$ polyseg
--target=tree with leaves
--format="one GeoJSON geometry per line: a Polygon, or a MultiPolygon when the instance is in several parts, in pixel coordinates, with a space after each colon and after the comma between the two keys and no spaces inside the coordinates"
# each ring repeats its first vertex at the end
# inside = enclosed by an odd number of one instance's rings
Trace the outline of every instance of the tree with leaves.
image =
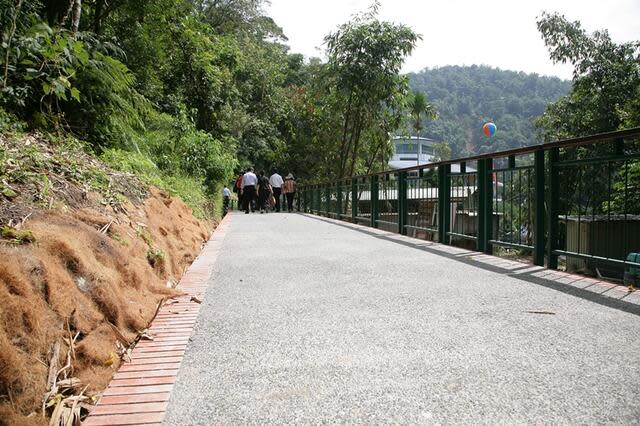
{"type": "MultiPolygon", "coordinates": [[[[407,79],[399,74],[405,58],[411,53],[420,37],[407,26],[378,20],[377,16],[379,4],[377,1],[368,12],[358,15],[325,38],[328,53],[327,76],[330,82],[329,89],[334,99],[334,108],[338,109],[343,119],[336,154],[339,160],[334,175],[340,178],[353,175],[356,171],[362,153],[363,135],[382,120],[390,121],[397,126],[400,120],[401,106],[407,91],[407,79]]],[[[376,147],[371,151],[375,157],[384,143],[388,143],[388,135],[376,142],[376,147]]]]}
{"type": "MultiPolygon", "coordinates": [[[[423,117],[433,120],[437,118],[436,108],[427,101],[427,96],[422,92],[413,92],[410,98],[408,106],[411,118],[412,118],[412,125],[416,138],[419,138],[423,127],[423,117]]],[[[418,157],[418,164],[419,162],[419,155],[418,157]]]]}
{"type": "Polygon", "coordinates": [[[614,43],[606,30],[597,31],[591,34],[584,30],[579,21],[569,21],[561,14],[544,12],[537,22],[538,28],[554,62],[569,63],[574,66],[572,91],[568,95],[549,105],[543,116],[537,123],[544,140],[550,140],[600,133],[640,125],[640,55],[640,42],[636,41],[618,44],[614,43]]]}
{"type": "MultiPolygon", "coordinates": [[[[608,31],[602,30],[589,33],[582,27],[579,21],[571,21],[557,13],[542,13],[537,24],[553,61],[573,64],[573,87],[568,95],[549,105],[537,124],[544,141],[551,141],[564,138],[583,136],[640,126],[640,41],[617,44],[612,41],[608,31]]],[[[562,172],[569,196],[562,200],[567,205],[562,208],[570,212],[640,214],[640,199],[637,195],[640,187],[640,163],[636,161],[623,162],[612,162],[589,171],[589,185],[580,190],[579,186],[584,177],[583,169],[568,169],[562,172]]],[[[612,144],[594,147],[590,150],[606,156],[616,153],[612,144]]],[[[617,149],[637,151],[637,144],[624,143],[617,149]]],[[[583,149],[571,153],[576,159],[591,154],[583,149]]]]}

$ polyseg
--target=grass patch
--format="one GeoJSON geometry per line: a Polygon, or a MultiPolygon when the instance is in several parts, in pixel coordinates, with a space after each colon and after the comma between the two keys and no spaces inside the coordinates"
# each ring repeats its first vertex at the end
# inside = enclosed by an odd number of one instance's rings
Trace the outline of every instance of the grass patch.
{"type": "Polygon", "coordinates": [[[151,248],[147,250],[146,256],[148,261],[151,266],[155,268],[156,267],[164,264],[165,255],[163,251],[157,248],[151,248]]]}
{"type": "Polygon", "coordinates": [[[18,230],[10,226],[2,226],[0,229],[0,240],[7,243],[12,244],[19,245],[31,243],[35,242],[35,237],[30,230],[18,230]]]}
{"type": "Polygon", "coordinates": [[[181,199],[190,207],[197,218],[208,219],[221,216],[211,199],[207,194],[206,189],[201,181],[193,177],[178,175],[171,175],[164,173],[145,155],[138,153],[114,149],[109,149],[100,156],[103,161],[115,169],[124,172],[134,174],[147,184],[155,186],[181,199]]]}

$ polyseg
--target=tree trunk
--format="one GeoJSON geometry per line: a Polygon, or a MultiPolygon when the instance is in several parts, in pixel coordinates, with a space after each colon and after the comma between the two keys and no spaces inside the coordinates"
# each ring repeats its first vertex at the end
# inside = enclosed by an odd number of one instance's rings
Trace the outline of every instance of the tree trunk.
{"type": "Polygon", "coordinates": [[[23,0],[18,0],[17,5],[15,6],[10,32],[8,36],[7,41],[4,68],[2,86],[3,89],[7,86],[8,78],[9,62],[10,58],[11,44],[17,27],[17,23],[18,17],[22,7],[23,0]]]}
{"type": "Polygon", "coordinates": [[[349,174],[349,176],[353,176],[355,171],[355,167],[357,160],[357,156],[360,144],[361,133],[363,126],[363,122],[365,121],[365,117],[362,117],[362,112],[358,111],[357,121],[358,125],[354,130],[354,138],[352,151],[351,158],[351,164],[349,174]]]}
{"type": "Polygon", "coordinates": [[[59,24],[60,27],[64,27],[65,24],[66,26],[66,22],[73,9],[74,3],[75,5],[75,0],[69,0],[68,5],[64,14],[60,17],[59,24]]]}
{"type": "Polygon", "coordinates": [[[338,178],[342,178],[346,177],[346,170],[348,163],[349,158],[349,154],[352,148],[353,143],[355,136],[355,129],[358,127],[357,116],[352,125],[351,131],[343,152],[341,152],[341,167],[340,172],[338,178]]]}
{"type": "Polygon", "coordinates": [[[102,25],[102,17],[104,6],[104,0],[96,0],[95,7],[93,23],[93,29],[94,31],[98,36],[101,32],[102,25]]]}
{"type": "MultiPolygon", "coordinates": [[[[365,173],[366,175],[370,174],[374,164],[375,164],[376,157],[380,151],[381,148],[385,142],[385,140],[381,140],[381,142],[377,144],[373,154],[370,158],[370,160],[367,165],[367,169],[365,173]]],[[[384,153],[382,153],[382,161],[383,165],[385,164],[384,160],[384,153]]]]}
{"type": "Polygon", "coordinates": [[[81,0],[75,0],[73,11],[72,22],[71,30],[74,35],[76,34],[79,28],[80,21],[82,9],[81,0]]]}
{"type": "Polygon", "coordinates": [[[341,142],[340,153],[340,164],[338,176],[340,178],[342,178],[344,174],[344,170],[346,166],[347,157],[348,149],[346,145],[347,141],[347,134],[349,123],[351,113],[352,105],[353,92],[350,94],[345,115],[344,123],[343,128],[343,134],[341,142]],[[346,152],[344,151],[346,147],[346,152]]]}

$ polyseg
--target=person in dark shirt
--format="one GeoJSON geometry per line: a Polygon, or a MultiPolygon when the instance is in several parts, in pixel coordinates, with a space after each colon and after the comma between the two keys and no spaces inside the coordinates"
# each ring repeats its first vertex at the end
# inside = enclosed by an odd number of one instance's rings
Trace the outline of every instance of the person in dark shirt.
{"type": "Polygon", "coordinates": [[[272,188],[269,182],[269,178],[266,177],[263,171],[260,171],[258,179],[258,208],[261,214],[268,211],[270,199],[273,193],[272,188]]]}

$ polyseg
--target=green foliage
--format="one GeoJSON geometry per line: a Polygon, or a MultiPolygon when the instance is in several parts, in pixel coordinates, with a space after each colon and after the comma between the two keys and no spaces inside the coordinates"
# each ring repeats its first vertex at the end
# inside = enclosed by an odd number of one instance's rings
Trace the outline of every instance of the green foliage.
{"type": "MultiPolygon", "coordinates": [[[[632,214],[636,215],[640,214],[640,161],[634,161],[629,163],[627,167],[621,167],[616,174],[613,182],[611,186],[611,200],[604,201],[600,207],[600,212],[614,214],[632,214]]],[[[608,189],[605,185],[602,192],[608,189]]],[[[606,186],[610,182],[605,181],[606,186]]],[[[604,186],[600,182],[600,187],[604,186]]]]}
{"type": "Polygon", "coordinates": [[[80,100],[80,92],[72,83],[79,68],[84,67],[89,62],[89,55],[83,42],[77,39],[68,32],[64,30],[55,31],[44,22],[37,22],[23,30],[24,32],[13,37],[13,48],[5,50],[3,65],[8,75],[3,82],[3,100],[8,104],[16,107],[29,108],[26,96],[32,96],[44,103],[51,113],[52,104],[59,101],[80,100]]]}
{"type": "Polygon", "coordinates": [[[329,82],[327,88],[333,98],[333,108],[344,120],[338,134],[342,135],[337,148],[330,149],[338,155],[338,167],[333,172],[336,177],[352,176],[356,171],[359,164],[370,171],[380,152],[389,142],[385,131],[396,128],[401,121],[401,108],[407,93],[407,79],[400,76],[400,70],[405,59],[412,51],[420,37],[407,26],[378,20],[377,11],[379,5],[376,1],[369,12],[356,16],[353,20],[342,25],[336,31],[325,38],[329,60],[325,76],[329,82]],[[362,148],[363,141],[373,143],[372,147],[362,148]],[[362,138],[363,134],[378,135],[378,137],[362,138]],[[362,151],[370,153],[362,159],[362,151]]]}
{"type": "Polygon", "coordinates": [[[138,146],[141,134],[145,127],[145,117],[152,112],[151,104],[140,94],[134,89],[135,77],[121,61],[95,50],[92,54],[89,66],[85,67],[78,73],[77,86],[82,96],[80,108],[72,108],[67,104],[64,109],[66,119],[70,126],[70,130],[79,137],[89,141],[97,151],[110,147],[121,147],[131,150],[139,150],[138,146]]]}
{"type": "Polygon", "coordinates": [[[484,66],[449,66],[432,69],[426,69],[418,73],[409,74],[411,90],[426,93],[440,116],[436,121],[423,119],[421,135],[439,141],[449,141],[453,158],[460,158],[466,156],[531,145],[539,142],[536,136],[534,124],[535,119],[544,113],[546,105],[564,95],[570,90],[571,84],[554,77],[546,77],[521,72],[505,71],[484,66]],[[482,132],[482,125],[488,121],[494,121],[498,127],[498,131],[494,137],[486,138],[482,132]]]}
{"type": "Polygon", "coordinates": [[[163,172],[147,155],[115,149],[108,149],[101,156],[101,160],[118,170],[136,175],[148,184],[161,188],[172,195],[180,197],[193,211],[198,218],[218,217],[221,206],[211,204],[210,196],[201,179],[191,177],[185,174],[163,172]]]}
{"type": "Polygon", "coordinates": [[[335,53],[334,59],[325,64],[318,59],[313,58],[300,69],[296,56],[290,57],[287,81],[294,82],[286,89],[287,103],[287,126],[281,130],[286,142],[276,146],[274,158],[282,171],[291,172],[300,179],[345,175],[370,171],[379,171],[386,168],[386,161],[391,153],[389,134],[396,131],[404,117],[407,90],[406,79],[402,78],[396,65],[402,63],[406,37],[412,37],[406,27],[382,23],[376,20],[374,11],[355,19],[341,28],[342,33],[333,35],[335,53]],[[377,72],[371,71],[369,83],[360,84],[352,67],[372,66],[377,62],[377,72]],[[339,50],[349,48],[337,43],[344,41],[347,46],[357,42],[358,37],[363,37],[361,55],[343,56],[339,50]],[[340,63],[346,56],[360,63],[340,63]],[[349,87],[349,75],[354,78],[349,87]]]}
{"type": "Polygon", "coordinates": [[[146,256],[149,263],[152,267],[155,267],[163,264],[165,257],[164,253],[161,249],[152,247],[147,250],[146,256]]]}
{"type": "Polygon", "coordinates": [[[24,131],[26,127],[26,123],[21,121],[14,115],[5,111],[4,109],[0,107],[0,133],[11,132],[19,132],[24,131]]]}
{"type": "Polygon", "coordinates": [[[19,230],[14,228],[10,226],[2,226],[0,229],[0,242],[18,245],[26,244],[35,242],[35,237],[31,230],[19,230]]]}
{"type": "MultiPolygon", "coordinates": [[[[213,212],[210,198],[219,198],[218,190],[232,175],[237,164],[236,149],[246,161],[257,162],[261,157],[274,162],[273,148],[283,145],[281,130],[287,128],[288,109],[284,89],[286,79],[300,81],[301,59],[289,61],[286,50],[278,41],[284,39],[281,30],[263,12],[263,0],[220,2],[192,2],[184,0],[160,0],[152,2],[104,1],[82,2],[80,14],[67,10],[68,2],[22,1],[0,0],[0,30],[3,42],[0,57],[2,72],[0,99],[0,131],[19,130],[21,120],[33,128],[71,134],[90,143],[93,150],[118,167],[136,173],[149,182],[181,196],[202,216],[213,212]],[[296,67],[297,76],[287,74],[290,68],[296,67]]],[[[110,184],[99,174],[86,177],[94,188],[104,191],[110,184]]]]}
{"type": "Polygon", "coordinates": [[[157,186],[162,186],[162,173],[149,157],[140,153],[135,153],[118,149],[108,149],[103,152],[100,157],[102,161],[111,166],[117,170],[134,174],[142,178],[146,183],[157,186]]]}
{"type": "Polygon", "coordinates": [[[423,128],[423,117],[433,120],[437,118],[437,113],[435,107],[427,101],[427,96],[422,92],[412,92],[409,98],[408,108],[412,122],[412,126],[416,136],[419,136],[421,131],[423,128]]]}
{"type": "Polygon", "coordinates": [[[443,141],[444,142],[438,142],[433,144],[434,156],[434,161],[444,161],[452,159],[452,150],[449,144],[443,141]]]}
{"type": "MultiPolygon", "coordinates": [[[[536,24],[549,50],[551,59],[556,62],[569,63],[574,66],[572,90],[568,95],[549,105],[537,124],[540,133],[546,141],[557,139],[582,136],[640,126],[640,41],[617,44],[612,41],[608,31],[602,30],[589,34],[578,21],[571,22],[558,13],[543,13],[536,24]]],[[[610,173],[594,172],[586,192],[590,192],[589,201],[596,213],[640,214],[640,163],[632,162],[627,165],[621,164],[610,173]],[[599,203],[609,191],[612,199],[599,203]]],[[[611,147],[603,146],[594,150],[602,155],[612,155],[605,151],[611,147]]],[[[584,158],[589,152],[577,150],[575,158],[584,158]]],[[[568,176],[569,186],[580,177],[568,176]]],[[[627,144],[627,148],[637,153],[637,149],[627,144]]],[[[575,204],[580,206],[580,199],[575,204]]]]}
{"type": "Polygon", "coordinates": [[[543,13],[537,23],[543,39],[549,50],[551,59],[556,62],[571,63],[574,67],[572,90],[569,94],[549,106],[544,115],[537,123],[543,137],[548,140],[587,135],[640,125],[640,41],[615,44],[606,30],[587,33],[578,21],[570,22],[563,15],[543,13]]]}
{"type": "MultiPolygon", "coordinates": [[[[192,210],[195,216],[202,219],[213,218],[220,218],[222,214],[222,204],[221,200],[210,193],[210,188],[204,186],[200,180],[189,176],[182,175],[180,176],[172,175],[163,177],[163,186],[160,186],[171,194],[180,197],[192,210]]],[[[223,183],[217,183],[215,194],[221,193],[223,183]]]]}

